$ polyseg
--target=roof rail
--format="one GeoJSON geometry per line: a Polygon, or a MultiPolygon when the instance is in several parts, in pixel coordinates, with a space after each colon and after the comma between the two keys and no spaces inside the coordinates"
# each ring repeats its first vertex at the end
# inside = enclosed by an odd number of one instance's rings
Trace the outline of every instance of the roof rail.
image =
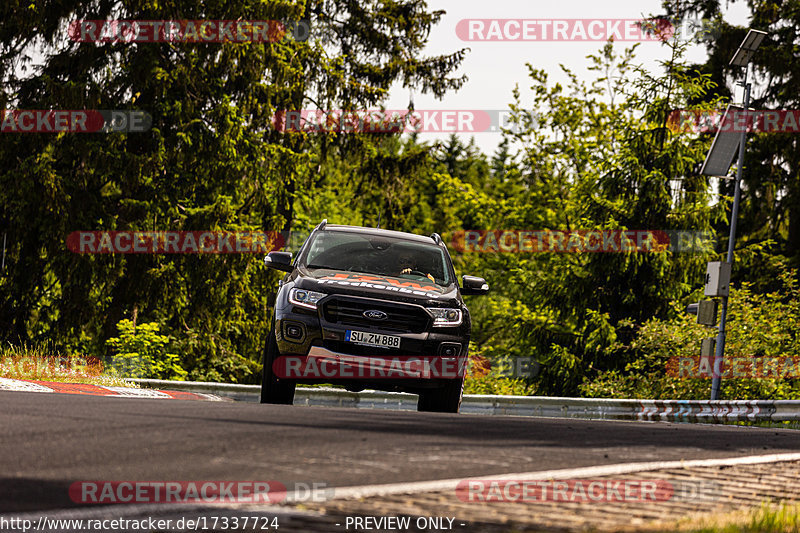
{"type": "Polygon", "coordinates": [[[436,244],[443,244],[443,242],[441,236],[437,233],[433,232],[430,236],[436,244]]]}
{"type": "Polygon", "coordinates": [[[324,228],[325,227],[327,223],[327,219],[323,219],[316,227],[315,229],[319,230],[324,228]]]}

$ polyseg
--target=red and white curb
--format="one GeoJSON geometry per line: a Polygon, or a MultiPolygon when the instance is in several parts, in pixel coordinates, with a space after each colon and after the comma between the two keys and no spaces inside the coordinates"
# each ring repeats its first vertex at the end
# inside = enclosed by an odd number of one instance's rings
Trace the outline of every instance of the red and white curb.
{"type": "Polygon", "coordinates": [[[79,383],[67,383],[0,378],[0,391],[36,392],[76,394],[112,397],[171,399],[214,401],[230,401],[214,394],[189,392],[120,387],[113,387],[79,383]]]}

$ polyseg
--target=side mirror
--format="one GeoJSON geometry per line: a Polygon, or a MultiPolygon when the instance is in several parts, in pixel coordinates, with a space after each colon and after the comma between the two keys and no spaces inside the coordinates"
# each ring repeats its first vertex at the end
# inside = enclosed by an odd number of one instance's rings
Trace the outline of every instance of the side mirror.
{"type": "Polygon", "coordinates": [[[466,275],[462,275],[462,284],[461,295],[483,295],[487,294],[489,290],[489,286],[483,278],[466,275]]]}
{"type": "Polygon", "coordinates": [[[265,264],[268,268],[279,270],[287,272],[292,272],[294,268],[291,263],[292,258],[292,254],[289,252],[274,251],[268,253],[264,260],[265,264]]]}

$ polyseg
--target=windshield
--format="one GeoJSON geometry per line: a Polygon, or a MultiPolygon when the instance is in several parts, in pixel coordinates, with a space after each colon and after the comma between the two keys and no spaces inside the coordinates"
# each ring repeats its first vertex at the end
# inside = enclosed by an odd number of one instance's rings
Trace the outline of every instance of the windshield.
{"type": "Polygon", "coordinates": [[[316,233],[304,257],[300,259],[300,265],[310,270],[319,269],[327,269],[419,280],[429,280],[441,286],[452,284],[444,250],[432,243],[428,244],[381,236],[327,230],[316,233]]]}

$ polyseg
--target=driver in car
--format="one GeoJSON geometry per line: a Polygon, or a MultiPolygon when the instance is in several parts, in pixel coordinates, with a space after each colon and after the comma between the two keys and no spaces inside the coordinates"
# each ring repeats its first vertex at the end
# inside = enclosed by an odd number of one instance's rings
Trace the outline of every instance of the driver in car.
{"type": "Polygon", "coordinates": [[[408,251],[403,251],[398,254],[397,258],[399,271],[399,275],[412,274],[417,274],[426,277],[435,283],[434,277],[429,273],[423,272],[418,265],[415,257],[413,253],[408,251]]]}

